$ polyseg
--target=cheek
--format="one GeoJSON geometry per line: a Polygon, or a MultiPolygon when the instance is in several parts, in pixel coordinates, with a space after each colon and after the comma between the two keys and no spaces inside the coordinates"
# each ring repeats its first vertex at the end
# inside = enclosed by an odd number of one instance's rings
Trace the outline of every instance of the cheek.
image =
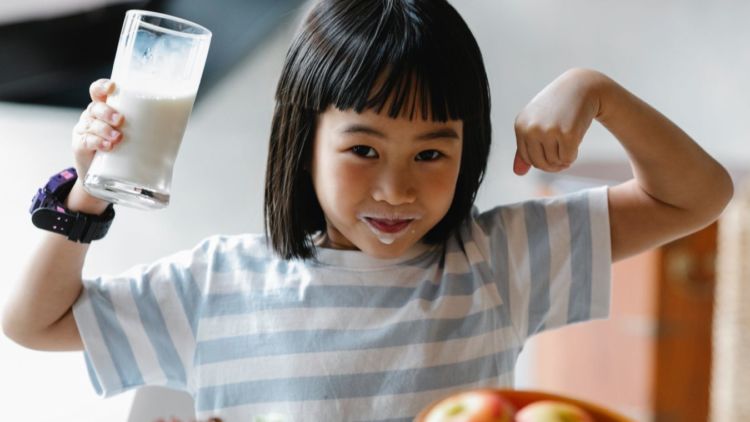
{"type": "Polygon", "coordinates": [[[367,171],[360,165],[355,165],[344,160],[330,160],[317,171],[316,189],[331,202],[339,203],[352,202],[358,200],[359,192],[366,188],[366,182],[369,178],[367,171]]]}
{"type": "Polygon", "coordinates": [[[449,206],[453,199],[455,192],[456,184],[458,176],[458,167],[457,166],[437,171],[430,172],[422,177],[422,186],[421,190],[426,194],[433,198],[433,200],[438,201],[443,205],[449,206]]]}

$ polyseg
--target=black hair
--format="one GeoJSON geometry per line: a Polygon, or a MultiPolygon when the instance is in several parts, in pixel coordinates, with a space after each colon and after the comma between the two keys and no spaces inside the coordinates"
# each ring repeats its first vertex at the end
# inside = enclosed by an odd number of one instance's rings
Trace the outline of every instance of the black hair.
{"type": "Polygon", "coordinates": [[[430,119],[434,121],[463,120],[463,148],[459,174],[452,204],[443,219],[424,236],[425,243],[443,242],[453,228],[469,215],[485,171],[491,143],[490,92],[481,52],[471,31],[456,10],[446,0],[321,0],[316,2],[306,16],[289,49],[276,91],[276,105],[272,121],[265,187],[265,230],[275,252],[285,259],[313,257],[315,253],[312,235],[327,228],[324,216],[314,191],[311,175],[308,171],[318,115],[329,107],[360,112],[370,108],[380,114],[387,105],[387,114],[393,118],[400,117],[430,119]],[[421,110],[421,116],[415,116],[416,110],[421,110]]]}

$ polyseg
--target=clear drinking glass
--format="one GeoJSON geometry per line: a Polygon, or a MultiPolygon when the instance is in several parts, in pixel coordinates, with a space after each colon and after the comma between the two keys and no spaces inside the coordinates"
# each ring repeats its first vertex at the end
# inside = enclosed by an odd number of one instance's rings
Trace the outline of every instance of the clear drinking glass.
{"type": "Polygon", "coordinates": [[[205,64],[212,33],[204,27],[183,19],[150,11],[130,10],[126,14],[118,46],[111,78],[116,84],[115,91],[106,102],[126,118],[121,130],[123,134],[122,141],[111,152],[97,151],[84,181],[84,187],[91,194],[107,201],[143,209],[159,209],[169,204],[173,167],[193,105],[205,64]]]}

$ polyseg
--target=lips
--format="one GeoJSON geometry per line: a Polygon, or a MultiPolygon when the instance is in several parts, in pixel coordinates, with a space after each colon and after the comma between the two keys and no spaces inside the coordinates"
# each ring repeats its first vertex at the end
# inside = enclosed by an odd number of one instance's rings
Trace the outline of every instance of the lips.
{"type": "Polygon", "coordinates": [[[384,219],[380,219],[365,217],[365,220],[372,226],[378,230],[384,233],[394,234],[399,232],[405,229],[414,219],[392,220],[384,219]]]}

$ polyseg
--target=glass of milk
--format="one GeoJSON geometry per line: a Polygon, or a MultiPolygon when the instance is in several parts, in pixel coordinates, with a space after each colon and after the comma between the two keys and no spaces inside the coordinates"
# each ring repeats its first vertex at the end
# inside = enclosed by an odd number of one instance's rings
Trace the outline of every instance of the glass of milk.
{"type": "Polygon", "coordinates": [[[123,134],[122,142],[109,152],[97,151],[84,181],[84,187],[91,194],[107,201],[143,209],[159,209],[169,204],[173,167],[196,95],[210,44],[211,32],[204,27],[183,19],[149,11],[131,10],[127,12],[119,41],[111,78],[116,84],[115,91],[106,102],[124,116],[126,120],[120,130],[123,134]]]}

